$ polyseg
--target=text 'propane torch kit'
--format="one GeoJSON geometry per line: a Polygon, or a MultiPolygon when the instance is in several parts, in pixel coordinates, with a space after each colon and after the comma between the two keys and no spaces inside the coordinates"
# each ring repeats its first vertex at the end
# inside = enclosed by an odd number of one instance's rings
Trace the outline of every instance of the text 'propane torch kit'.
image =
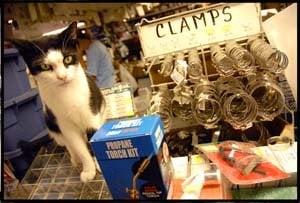
{"type": "Polygon", "coordinates": [[[114,199],[166,199],[167,193],[173,171],[167,145],[164,141],[163,126],[159,116],[147,116],[145,117],[135,118],[120,120],[109,121],[102,126],[94,135],[90,141],[94,152],[101,168],[101,170],[114,199]]]}

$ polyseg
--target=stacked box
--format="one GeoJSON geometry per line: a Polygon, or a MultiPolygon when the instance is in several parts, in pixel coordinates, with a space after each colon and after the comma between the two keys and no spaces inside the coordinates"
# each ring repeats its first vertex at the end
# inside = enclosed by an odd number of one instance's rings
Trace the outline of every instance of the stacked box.
{"type": "Polygon", "coordinates": [[[101,170],[114,199],[166,199],[170,182],[173,172],[170,158],[168,154],[168,148],[164,140],[163,126],[159,116],[146,116],[144,117],[110,121],[104,124],[94,135],[90,141],[94,152],[101,168],[101,170]]]}
{"type": "Polygon", "coordinates": [[[30,164],[34,156],[27,150],[27,153],[23,153],[20,143],[29,143],[29,145],[34,142],[38,143],[39,140],[45,139],[48,133],[44,119],[42,105],[37,89],[31,89],[26,70],[27,66],[23,58],[15,48],[10,49],[4,49],[4,59],[3,61],[4,65],[3,69],[4,77],[4,92],[3,90],[4,98],[3,107],[4,113],[4,123],[3,127],[4,137],[4,158],[10,160],[15,170],[15,174],[18,178],[22,178],[30,164]]]}
{"type": "Polygon", "coordinates": [[[13,101],[12,100],[4,102],[4,144],[5,157],[8,159],[13,158],[17,156],[22,154],[18,144],[20,140],[22,140],[30,142],[34,140],[44,136],[48,134],[46,128],[46,126],[43,115],[42,104],[38,95],[38,91],[35,89],[33,89],[18,97],[15,97],[13,101]]]}
{"type": "Polygon", "coordinates": [[[23,58],[19,53],[17,49],[11,48],[9,49],[4,49],[4,70],[3,74],[4,84],[4,100],[6,101],[20,95],[25,93],[30,90],[30,85],[26,71],[26,64],[23,58]]]}

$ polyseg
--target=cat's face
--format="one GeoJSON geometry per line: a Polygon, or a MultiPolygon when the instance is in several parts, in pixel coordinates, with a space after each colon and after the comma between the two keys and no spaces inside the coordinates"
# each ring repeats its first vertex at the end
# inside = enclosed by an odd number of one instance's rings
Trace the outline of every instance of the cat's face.
{"type": "Polygon", "coordinates": [[[81,66],[78,59],[77,48],[77,37],[76,39],[77,25],[74,21],[68,28],[58,35],[46,37],[41,38],[37,40],[27,41],[29,40],[12,40],[18,50],[23,57],[28,66],[30,72],[35,78],[38,82],[42,82],[48,85],[53,85],[62,86],[67,84],[73,80],[81,66]]]}

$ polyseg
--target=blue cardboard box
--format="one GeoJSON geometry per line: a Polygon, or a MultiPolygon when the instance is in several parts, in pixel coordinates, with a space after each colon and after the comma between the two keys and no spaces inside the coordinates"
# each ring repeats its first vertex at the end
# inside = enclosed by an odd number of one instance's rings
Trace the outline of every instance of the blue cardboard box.
{"type": "Polygon", "coordinates": [[[109,121],[102,126],[94,135],[90,140],[92,148],[99,164],[104,177],[112,195],[113,199],[166,199],[171,178],[173,173],[173,169],[169,155],[167,145],[164,141],[163,125],[159,116],[155,115],[128,119],[109,121]]]}

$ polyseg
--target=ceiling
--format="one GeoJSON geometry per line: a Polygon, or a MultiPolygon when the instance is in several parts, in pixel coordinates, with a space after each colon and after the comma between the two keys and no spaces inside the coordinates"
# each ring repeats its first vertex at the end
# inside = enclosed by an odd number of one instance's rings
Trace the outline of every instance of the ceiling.
{"type": "MultiPolygon", "coordinates": [[[[66,24],[71,21],[78,20],[84,20],[88,22],[94,22],[99,25],[101,25],[101,19],[100,17],[102,14],[104,23],[115,21],[119,21],[124,18],[125,10],[126,6],[130,4],[127,3],[7,3],[4,7],[4,19],[6,23],[10,19],[16,20],[19,28],[16,32],[21,32],[27,37],[31,37],[41,35],[41,33],[46,32],[65,25],[66,24]]],[[[4,24],[7,26],[7,23],[4,24]]]]}

